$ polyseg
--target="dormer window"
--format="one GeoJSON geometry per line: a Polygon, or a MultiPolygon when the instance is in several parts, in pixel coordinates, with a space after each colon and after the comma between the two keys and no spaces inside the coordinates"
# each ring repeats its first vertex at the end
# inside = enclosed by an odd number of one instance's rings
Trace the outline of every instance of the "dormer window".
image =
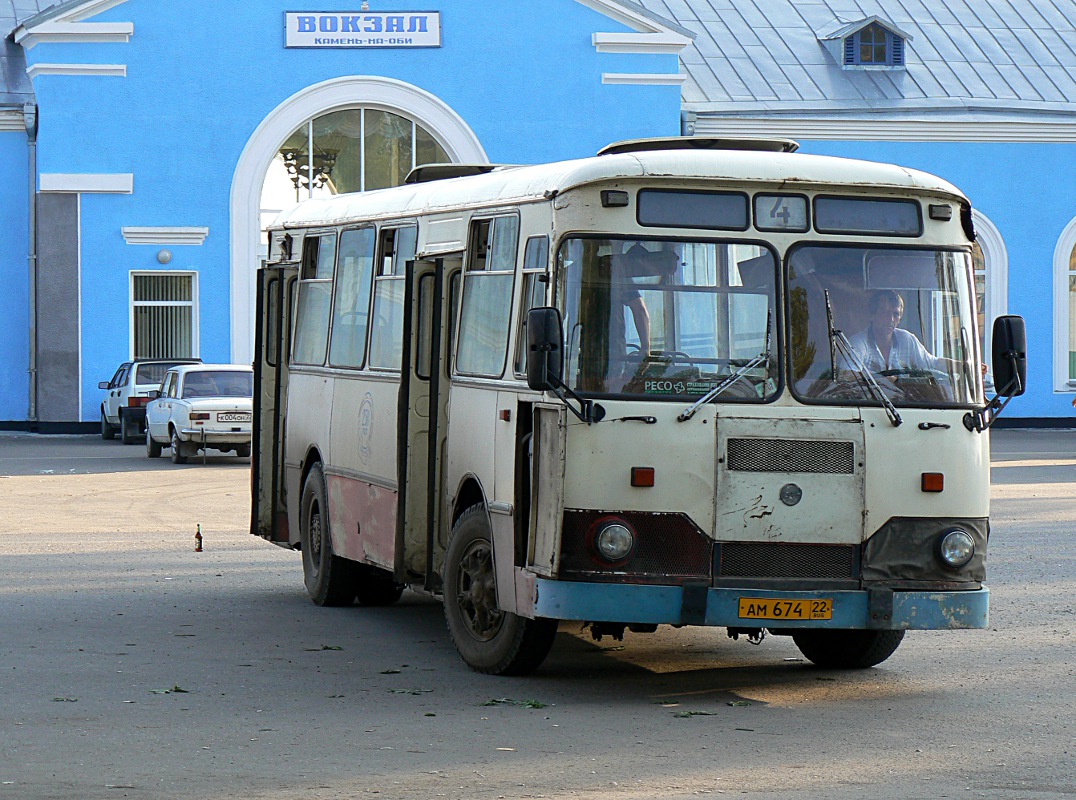
{"type": "Polygon", "coordinates": [[[904,39],[876,23],[871,23],[844,39],[844,66],[904,66],[904,39]]]}

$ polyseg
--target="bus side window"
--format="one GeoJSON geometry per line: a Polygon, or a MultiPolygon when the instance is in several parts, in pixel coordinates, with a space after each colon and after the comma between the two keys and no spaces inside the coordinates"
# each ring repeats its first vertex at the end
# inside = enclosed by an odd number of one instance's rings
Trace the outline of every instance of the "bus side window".
{"type": "Polygon", "coordinates": [[[375,228],[369,227],[360,229],[343,231],[340,238],[340,249],[334,295],[334,308],[329,358],[330,364],[334,366],[361,368],[365,354],[374,262],[375,228]]]}
{"type": "Polygon", "coordinates": [[[305,238],[302,265],[302,279],[299,286],[296,328],[292,359],[295,364],[324,365],[326,356],[331,308],[333,264],[335,257],[337,235],[333,233],[305,238]]]}
{"type": "Polygon", "coordinates": [[[486,377],[500,377],[504,372],[510,326],[515,267],[518,248],[519,219],[513,215],[473,221],[468,264],[464,281],[456,369],[461,374],[486,377]]]}
{"type": "Polygon", "coordinates": [[[404,228],[383,229],[380,237],[379,272],[375,280],[369,365],[375,368],[399,370],[401,366],[406,262],[414,259],[418,228],[411,226],[404,228]]]}
{"type": "Polygon", "coordinates": [[[528,237],[524,252],[522,299],[514,368],[515,374],[521,376],[526,373],[527,343],[527,314],[530,309],[544,306],[547,282],[543,278],[547,276],[549,240],[546,236],[528,237]]]}

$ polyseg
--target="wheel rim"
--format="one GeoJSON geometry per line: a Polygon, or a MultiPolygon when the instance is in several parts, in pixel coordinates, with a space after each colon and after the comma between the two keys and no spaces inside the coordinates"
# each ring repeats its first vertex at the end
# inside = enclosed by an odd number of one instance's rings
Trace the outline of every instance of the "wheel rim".
{"type": "Polygon", "coordinates": [[[503,623],[505,613],[497,608],[495,576],[491,547],[487,541],[481,540],[469,545],[459,563],[456,574],[457,582],[456,602],[468,633],[478,641],[488,641],[495,637],[503,623]]]}

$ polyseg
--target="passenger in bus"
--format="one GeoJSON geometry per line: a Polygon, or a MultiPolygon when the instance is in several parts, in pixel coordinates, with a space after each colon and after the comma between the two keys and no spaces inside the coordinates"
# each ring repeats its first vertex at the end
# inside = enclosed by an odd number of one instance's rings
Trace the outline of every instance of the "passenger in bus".
{"type": "Polygon", "coordinates": [[[874,373],[883,374],[894,371],[923,370],[945,370],[953,363],[948,359],[932,355],[912,332],[898,327],[904,312],[904,301],[900,294],[893,290],[879,290],[870,295],[868,307],[871,321],[865,329],[850,338],[850,344],[864,367],[874,373]]]}

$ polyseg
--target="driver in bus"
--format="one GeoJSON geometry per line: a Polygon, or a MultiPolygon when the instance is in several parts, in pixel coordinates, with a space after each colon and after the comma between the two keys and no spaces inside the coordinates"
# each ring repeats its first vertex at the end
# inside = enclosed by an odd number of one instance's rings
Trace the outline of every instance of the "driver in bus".
{"type": "Polygon", "coordinates": [[[946,370],[952,362],[948,359],[932,355],[913,333],[898,327],[904,312],[904,301],[900,294],[893,290],[879,290],[870,295],[868,309],[871,315],[871,321],[865,329],[851,337],[849,341],[853,350],[867,369],[874,373],[914,370],[946,370]]]}

